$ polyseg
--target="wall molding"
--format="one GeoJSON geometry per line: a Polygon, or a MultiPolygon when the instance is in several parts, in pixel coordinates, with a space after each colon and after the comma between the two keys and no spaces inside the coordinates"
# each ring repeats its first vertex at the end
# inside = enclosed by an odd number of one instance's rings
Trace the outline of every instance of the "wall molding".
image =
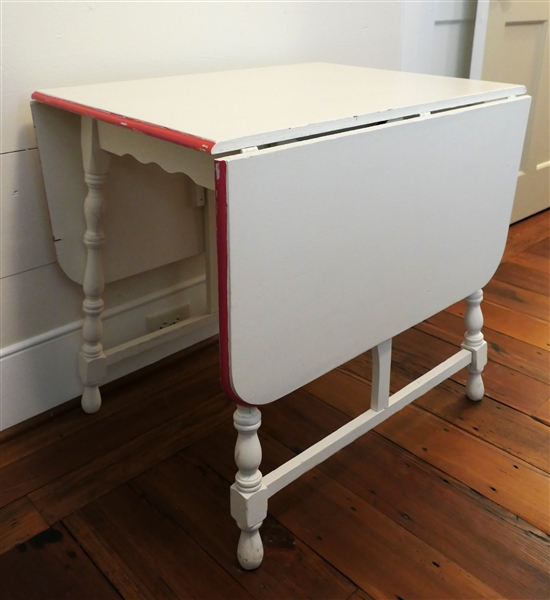
{"type": "MultiPolygon", "coordinates": [[[[170,287],[146,295],[113,308],[107,309],[102,313],[102,321],[105,323],[110,319],[119,315],[173,295],[177,293],[205,283],[206,279],[205,275],[201,275],[170,287]]],[[[83,319],[80,319],[38,335],[22,340],[4,348],[0,349],[0,359],[3,359],[13,354],[31,349],[44,343],[54,340],[72,332],[81,330],[83,323],[83,319]]]]}
{"type": "MultiPolygon", "coordinates": [[[[79,396],[82,392],[82,386],[77,367],[77,357],[82,343],[81,330],[82,321],[76,321],[4,348],[0,358],[0,430],[6,429],[79,396]]],[[[112,381],[213,336],[218,333],[218,323],[211,321],[194,331],[176,338],[109,366],[105,383],[112,381]]],[[[206,277],[200,276],[105,311],[105,320],[115,319],[123,314],[179,293],[183,290],[204,284],[206,277]]]]}

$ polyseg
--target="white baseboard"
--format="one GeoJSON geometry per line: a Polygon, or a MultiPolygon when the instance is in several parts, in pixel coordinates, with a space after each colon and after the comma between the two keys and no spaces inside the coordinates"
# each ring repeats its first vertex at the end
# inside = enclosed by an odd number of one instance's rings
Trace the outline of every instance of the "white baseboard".
{"type": "MultiPolygon", "coordinates": [[[[81,346],[81,322],[75,322],[3,349],[0,361],[0,430],[6,429],[78,396],[82,393],[82,385],[78,374],[77,359],[81,346]]],[[[108,368],[106,383],[116,379],[217,334],[219,325],[215,322],[202,328],[114,364],[108,368]]],[[[116,321],[127,318],[132,311],[143,313],[147,306],[158,305],[159,298],[166,301],[186,289],[203,284],[204,278],[197,279],[150,296],[150,302],[134,301],[104,314],[107,327],[116,327],[116,321]]]]}

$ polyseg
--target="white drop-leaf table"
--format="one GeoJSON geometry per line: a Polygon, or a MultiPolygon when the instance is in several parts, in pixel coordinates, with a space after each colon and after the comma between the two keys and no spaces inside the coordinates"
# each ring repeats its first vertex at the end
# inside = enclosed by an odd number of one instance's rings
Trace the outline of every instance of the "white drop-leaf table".
{"type": "Polygon", "coordinates": [[[222,384],[229,397],[237,403],[234,420],[238,435],[235,456],[239,471],[231,491],[232,512],[241,530],[237,558],[247,570],[260,565],[263,555],[259,528],[267,513],[268,497],[463,367],[468,369],[467,396],[475,401],[483,398],[482,370],[488,357],[482,333],[481,290],[497,268],[505,244],[530,102],[522,86],[377,70],[324,63],[314,63],[81,86],[35,92],[33,112],[50,210],[59,212],[68,202],[85,203],[87,263],[83,278],[85,315],[80,370],[84,385],[83,409],[91,413],[101,406],[99,387],[108,365],[160,342],[166,336],[182,334],[219,318],[222,384]],[[208,314],[104,351],[101,324],[103,281],[100,253],[104,240],[100,222],[110,157],[128,154],[143,163],[156,163],[169,172],[183,172],[194,181],[197,206],[205,204],[208,314]],[[272,402],[372,347],[374,368],[371,406],[365,413],[265,477],[260,473],[261,451],[258,435],[261,405],[272,402]],[[454,356],[390,397],[391,338],[463,298],[467,301],[465,342],[454,356]],[[84,170],[74,167],[74,115],[81,115],[80,142],[84,170]],[[86,199],[70,195],[83,178],[88,188],[86,199]],[[215,189],[215,198],[204,193],[215,189]]]}

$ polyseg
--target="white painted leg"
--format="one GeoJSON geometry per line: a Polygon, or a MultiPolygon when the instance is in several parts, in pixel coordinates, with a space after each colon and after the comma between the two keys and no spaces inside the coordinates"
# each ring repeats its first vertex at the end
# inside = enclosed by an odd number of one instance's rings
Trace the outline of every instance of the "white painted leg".
{"type": "Polygon", "coordinates": [[[484,386],[481,373],[487,361],[487,344],[481,331],[483,324],[483,315],[480,306],[483,296],[482,290],[478,290],[466,298],[466,308],[464,320],[467,329],[462,347],[472,352],[472,362],[467,368],[468,372],[468,376],[466,384],[466,394],[469,399],[476,401],[482,400],[484,393],[484,386]]]}
{"type": "Polygon", "coordinates": [[[378,412],[388,407],[389,403],[391,363],[391,352],[392,342],[391,338],[372,349],[373,366],[372,371],[372,382],[371,403],[370,408],[375,411],[378,412]]]}
{"type": "Polygon", "coordinates": [[[82,409],[89,414],[95,412],[100,408],[101,400],[99,385],[106,375],[106,359],[101,341],[103,331],[101,317],[104,304],[101,297],[104,289],[104,282],[100,250],[105,240],[100,223],[104,202],[102,191],[105,182],[110,156],[100,148],[96,122],[88,117],[82,117],[82,148],[85,176],[88,192],[84,205],[86,228],[83,241],[87,249],[87,259],[83,287],[85,298],[83,304],[83,310],[85,315],[82,335],[84,342],[79,358],[79,370],[84,386],[82,398],[82,409]]]}
{"type": "Polygon", "coordinates": [[[263,546],[259,531],[261,525],[267,513],[267,496],[263,497],[258,511],[254,506],[249,506],[248,499],[251,494],[259,491],[262,486],[262,474],[258,468],[261,462],[262,452],[257,432],[261,424],[261,414],[258,408],[252,407],[238,406],[234,414],[234,426],[238,432],[238,436],[235,449],[235,460],[239,470],[236,475],[235,483],[232,487],[231,502],[231,512],[241,530],[237,553],[237,557],[240,564],[245,570],[251,570],[260,566],[263,558],[263,546]]]}

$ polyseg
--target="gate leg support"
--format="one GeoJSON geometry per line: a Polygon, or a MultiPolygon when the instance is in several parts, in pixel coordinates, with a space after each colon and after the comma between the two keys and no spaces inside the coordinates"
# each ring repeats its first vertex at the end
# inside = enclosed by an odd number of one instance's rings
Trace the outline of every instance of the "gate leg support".
{"type": "Polygon", "coordinates": [[[84,325],[81,332],[84,342],[79,358],[79,369],[84,389],[82,396],[82,409],[88,413],[95,413],[101,405],[101,395],[99,391],[99,385],[106,376],[106,360],[102,345],[103,327],[101,321],[101,314],[103,310],[103,269],[101,263],[101,248],[106,240],[101,227],[101,216],[103,211],[104,201],[102,190],[107,178],[107,169],[109,165],[109,155],[100,148],[96,122],[89,117],[82,117],[82,156],[84,164],[85,180],[88,186],[88,194],[84,202],[84,213],[86,220],[86,232],[84,236],[84,244],[87,250],[86,267],[84,274],[84,290],[85,298],[82,306],[84,311],[84,325]]]}
{"type": "Polygon", "coordinates": [[[387,408],[389,404],[391,364],[391,357],[392,339],[390,338],[372,349],[373,368],[372,369],[372,382],[371,401],[370,408],[377,412],[381,411],[387,408]]]}
{"type": "Polygon", "coordinates": [[[87,256],[83,287],[85,295],[83,310],[85,315],[82,333],[84,342],[79,358],[79,371],[84,387],[81,404],[84,411],[88,413],[95,413],[102,406],[99,385],[106,376],[106,358],[102,344],[103,330],[101,316],[104,306],[102,295],[104,288],[104,280],[101,259],[101,249],[105,240],[101,225],[101,218],[104,206],[103,190],[109,163],[109,155],[100,148],[96,122],[89,117],[82,117],[81,132],[82,151],[86,183],[89,189],[84,204],[86,227],[84,242],[87,249],[87,256]]]}
{"type": "Polygon", "coordinates": [[[471,400],[478,401],[482,399],[484,394],[484,386],[481,373],[487,362],[487,344],[481,331],[483,324],[483,315],[480,306],[483,296],[482,290],[478,290],[466,298],[466,310],[464,319],[467,331],[466,330],[464,341],[461,347],[472,352],[472,362],[467,366],[468,376],[466,384],[466,395],[471,400]]]}
{"type": "Polygon", "coordinates": [[[262,451],[257,432],[261,424],[261,413],[257,407],[238,406],[234,414],[234,426],[238,432],[238,436],[235,448],[235,459],[238,469],[235,482],[231,488],[231,514],[236,521],[241,531],[237,552],[238,561],[242,568],[249,570],[259,567],[263,559],[263,546],[259,531],[260,526],[267,515],[267,489],[262,484],[262,474],[259,470],[262,456],[262,451]]]}

